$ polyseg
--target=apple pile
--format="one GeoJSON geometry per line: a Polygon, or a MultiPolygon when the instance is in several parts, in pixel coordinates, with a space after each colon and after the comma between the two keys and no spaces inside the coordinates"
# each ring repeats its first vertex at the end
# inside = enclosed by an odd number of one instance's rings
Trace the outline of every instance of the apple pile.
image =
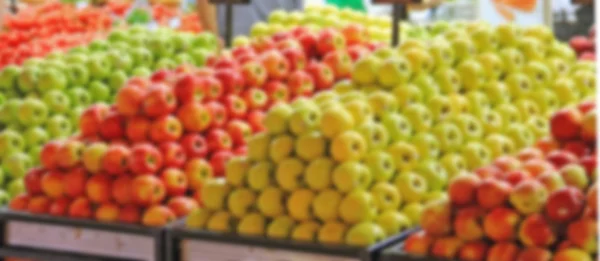
{"type": "Polygon", "coordinates": [[[114,31],[108,36],[108,40],[97,40],[86,47],[77,47],[69,53],[52,55],[42,59],[34,58],[25,62],[23,66],[7,66],[0,73],[0,125],[0,159],[2,163],[2,181],[12,197],[23,190],[22,178],[28,169],[39,162],[39,153],[42,147],[48,140],[68,137],[76,132],[81,112],[93,102],[110,102],[127,79],[134,75],[149,75],[152,69],[173,67],[178,64],[191,63],[201,65],[216,48],[216,38],[211,34],[206,33],[195,35],[164,29],[153,31],[136,27],[124,30],[114,31]]]}
{"type": "Polygon", "coordinates": [[[239,47],[222,56],[212,56],[207,59],[207,67],[199,69],[184,65],[174,70],[157,70],[149,79],[134,77],[117,91],[115,102],[112,106],[99,103],[86,108],[79,120],[79,135],[63,141],[53,141],[46,144],[40,152],[42,167],[30,169],[25,177],[26,193],[13,199],[10,205],[11,209],[77,218],[92,218],[105,222],[139,223],[149,226],[162,226],[177,217],[184,216],[201,202],[205,179],[224,175],[225,163],[235,154],[246,154],[246,139],[250,134],[263,130],[264,111],[272,106],[330,88],[335,79],[347,78],[352,65],[352,60],[344,43],[345,39],[339,31],[325,30],[317,34],[324,43],[313,46],[302,45],[295,38],[304,32],[299,29],[291,33],[251,42],[249,46],[239,47]],[[308,47],[315,47],[315,53],[304,52],[308,47]],[[341,39],[343,45],[332,45],[341,39]],[[323,55],[324,61],[316,60],[323,55]]]}
{"type": "Polygon", "coordinates": [[[515,156],[504,156],[497,158],[493,164],[476,170],[475,175],[469,174],[460,175],[450,183],[448,193],[449,199],[432,202],[425,207],[420,223],[423,230],[410,236],[403,245],[404,251],[416,255],[428,255],[451,260],[475,261],[479,260],[554,261],[596,261],[598,240],[597,232],[597,168],[595,147],[596,141],[596,115],[594,102],[588,102],[578,107],[559,110],[551,119],[552,139],[541,140],[537,145],[523,150],[515,156]]]}
{"type": "Polygon", "coordinates": [[[103,9],[92,7],[81,9],[77,9],[72,5],[53,2],[33,8],[29,8],[5,19],[4,24],[6,31],[0,33],[0,68],[12,64],[21,64],[26,60],[32,57],[42,57],[54,51],[65,51],[73,47],[87,44],[93,40],[103,37],[112,26],[112,19],[109,12],[103,9]]]}
{"type": "Polygon", "coordinates": [[[575,50],[579,59],[583,60],[587,60],[595,63],[596,58],[595,49],[595,24],[590,28],[588,36],[581,35],[572,37],[569,41],[570,46],[575,50]]]}

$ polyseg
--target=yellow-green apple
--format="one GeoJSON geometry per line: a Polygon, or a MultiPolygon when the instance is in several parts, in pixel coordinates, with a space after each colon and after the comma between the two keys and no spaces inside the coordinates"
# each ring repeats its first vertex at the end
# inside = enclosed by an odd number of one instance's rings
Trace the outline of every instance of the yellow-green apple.
{"type": "Polygon", "coordinates": [[[467,114],[465,115],[459,115],[450,119],[454,122],[459,129],[461,130],[463,138],[467,141],[476,141],[481,140],[484,131],[481,122],[475,117],[467,114]]]}
{"type": "Polygon", "coordinates": [[[525,180],[516,185],[511,192],[509,198],[510,203],[522,214],[529,214],[536,213],[541,211],[548,197],[548,192],[544,186],[538,181],[533,179],[531,180],[525,180]]]}
{"type": "Polygon", "coordinates": [[[376,217],[377,209],[375,201],[372,195],[368,192],[364,190],[360,189],[355,189],[348,193],[342,200],[338,208],[340,218],[345,222],[349,224],[356,224],[364,221],[368,221],[372,220],[376,217]]]}
{"type": "Polygon", "coordinates": [[[481,143],[474,141],[470,141],[463,147],[462,151],[462,155],[469,169],[474,169],[490,163],[492,159],[491,151],[481,143]]]}
{"type": "Polygon", "coordinates": [[[375,181],[389,181],[394,175],[396,170],[393,159],[390,154],[383,151],[374,151],[367,154],[365,158],[364,157],[364,162],[369,169],[375,181]]]}
{"type": "Polygon", "coordinates": [[[519,238],[522,243],[526,246],[531,247],[547,247],[557,241],[557,235],[551,226],[550,222],[541,214],[538,213],[527,216],[519,226],[519,238]]]}
{"type": "Polygon", "coordinates": [[[392,91],[393,95],[397,98],[399,108],[403,108],[411,104],[423,102],[424,98],[423,92],[415,85],[410,83],[405,86],[401,86],[395,87],[392,91]]]}
{"type": "Polygon", "coordinates": [[[258,197],[257,202],[257,206],[261,213],[266,217],[274,218],[279,216],[285,213],[285,196],[284,192],[280,189],[275,187],[268,187],[263,190],[258,197]]]}
{"type": "Polygon", "coordinates": [[[301,159],[291,157],[283,160],[277,165],[275,173],[275,178],[277,182],[281,188],[287,191],[293,191],[300,186],[303,182],[303,175],[305,168],[305,164],[301,159]]]}
{"type": "Polygon", "coordinates": [[[458,153],[447,153],[441,158],[440,163],[442,166],[446,171],[450,180],[456,176],[466,171],[467,171],[467,166],[465,161],[463,157],[458,153]]]}
{"type": "Polygon", "coordinates": [[[202,186],[201,193],[201,197],[203,201],[203,206],[209,209],[217,211],[225,209],[227,206],[227,199],[230,193],[231,189],[230,185],[225,182],[225,180],[219,179],[210,179],[202,186]]]}
{"type": "Polygon", "coordinates": [[[441,152],[452,152],[457,151],[460,147],[464,145],[463,142],[463,137],[462,133],[458,127],[454,123],[448,122],[443,122],[438,124],[433,127],[433,133],[437,138],[440,144],[441,152]]]}
{"type": "Polygon", "coordinates": [[[312,219],[312,203],[316,195],[312,190],[306,189],[300,189],[293,191],[287,200],[286,205],[287,209],[287,213],[295,220],[300,221],[307,221],[312,219]]]}
{"type": "Polygon", "coordinates": [[[106,153],[108,149],[108,145],[104,143],[100,142],[96,142],[89,145],[85,146],[82,156],[82,162],[86,170],[92,173],[98,173],[102,168],[102,159],[106,153]]]}
{"type": "Polygon", "coordinates": [[[191,210],[189,214],[185,219],[185,224],[187,228],[194,229],[204,229],[209,219],[213,213],[212,211],[206,208],[196,208],[192,210],[191,210]]]}
{"type": "Polygon", "coordinates": [[[349,130],[341,133],[334,137],[330,146],[330,154],[335,161],[341,162],[350,161],[354,161],[362,159],[366,153],[367,149],[367,144],[365,140],[361,134],[357,131],[349,130]]]}
{"type": "Polygon", "coordinates": [[[341,202],[342,198],[342,194],[337,191],[330,189],[321,192],[315,197],[312,203],[312,210],[314,214],[317,218],[323,222],[336,221],[338,216],[338,208],[341,202]]]}
{"type": "MultiPolygon", "coordinates": [[[[324,155],[325,155],[327,146],[326,138],[319,132],[315,131],[307,132],[301,135],[295,140],[294,149],[296,155],[301,159],[308,161],[314,160],[324,155]]],[[[366,145],[362,146],[366,148],[366,145]]]]}
{"type": "Polygon", "coordinates": [[[303,106],[295,109],[290,116],[289,123],[289,128],[292,133],[299,135],[306,133],[315,129],[319,126],[321,117],[321,111],[315,106],[303,106]]]}
{"type": "Polygon", "coordinates": [[[249,159],[256,161],[267,160],[269,153],[269,147],[271,139],[271,136],[265,132],[256,134],[250,137],[247,144],[248,150],[247,154],[249,159]]]}
{"type": "Polygon", "coordinates": [[[225,176],[227,183],[233,186],[238,187],[245,186],[247,179],[246,177],[251,165],[247,157],[239,157],[234,157],[228,161],[226,165],[225,176]]]}
{"type": "Polygon", "coordinates": [[[591,261],[593,260],[588,253],[583,250],[582,250],[575,248],[566,248],[561,250],[560,250],[554,254],[553,261],[570,261],[574,260],[581,261],[591,261]]]}
{"type": "Polygon", "coordinates": [[[385,59],[381,63],[379,69],[376,75],[377,81],[385,87],[389,88],[393,88],[401,84],[405,84],[409,80],[412,73],[412,67],[406,58],[400,56],[396,56],[385,59]]]}
{"type": "Polygon", "coordinates": [[[431,112],[427,107],[422,104],[418,104],[414,103],[416,104],[411,104],[404,108],[403,113],[406,118],[411,124],[411,125],[415,131],[428,131],[432,127],[433,121],[433,116],[431,112]]]}
{"type": "Polygon", "coordinates": [[[384,211],[378,215],[375,221],[385,232],[387,236],[391,236],[395,234],[411,227],[411,222],[408,217],[397,210],[388,210],[384,211]]]}
{"type": "Polygon", "coordinates": [[[360,162],[353,161],[349,161],[340,164],[335,167],[332,174],[332,180],[334,185],[339,191],[344,192],[349,192],[355,189],[359,188],[368,189],[373,180],[373,177],[368,167],[360,162]]]}
{"type": "Polygon", "coordinates": [[[485,145],[490,152],[493,158],[497,158],[503,155],[509,155],[514,153],[516,149],[514,142],[511,139],[504,135],[496,133],[493,133],[486,136],[484,140],[485,145]]]}
{"type": "Polygon", "coordinates": [[[250,188],[255,190],[260,191],[268,187],[274,183],[273,173],[274,167],[272,163],[267,161],[260,161],[262,162],[257,162],[252,165],[248,171],[246,178],[246,182],[250,188]]]}
{"type": "Polygon", "coordinates": [[[294,150],[294,144],[295,140],[291,135],[282,134],[274,137],[271,141],[269,148],[269,157],[274,163],[278,163],[284,159],[290,156],[294,150]]]}
{"type": "MultiPolygon", "coordinates": [[[[99,174],[93,176],[88,179],[85,185],[85,191],[87,196],[92,202],[100,204],[109,202],[111,198],[111,191],[110,191],[112,183],[112,179],[108,175],[104,174],[99,174]]],[[[141,188],[134,186],[137,184],[133,184],[135,192],[141,188]]],[[[150,201],[154,197],[149,197],[150,201]]]]}
{"type": "Polygon", "coordinates": [[[425,160],[420,162],[417,166],[414,171],[420,175],[425,178],[429,189],[435,191],[445,188],[448,182],[448,175],[443,167],[435,160],[428,159],[430,160],[425,160]]]}
{"type": "Polygon", "coordinates": [[[345,238],[345,243],[351,246],[369,246],[384,239],[386,236],[385,231],[378,224],[371,222],[366,221],[364,222],[358,223],[351,227],[347,232],[345,238]]]}
{"type": "Polygon", "coordinates": [[[288,130],[289,126],[289,121],[291,116],[294,111],[292,107],[286,104],[280,103],[268,111],[265,117],[264,122],[265,126],[270,134],[280,134],[284,133],[288,130]]]}
{"type": "Polygon", "coordinates": [[[226,211],[217,211],[210,217],[206,225],[206,228],[211,231],[224,233],[231,232],[235,230],[235,225],[237,221],[235,217],[230,213],[226,211]]]}
{"type": "Polygon", "coordinates": [[[558,99],[559,103],[561,107],[572,104],[578,100],[579,100],[582,95],[579,91],[575,84],[574,80],[568,77],[562,76],[564,77],[557,77],[550,86],[550,88],[556,95],[558,99]]]}
{"type": "Polygon", "coordinates": [[[438,40],[432,42],[429,46],[429,51],[433,59],[435,67],[440,68],[445,68],[449,67],[454,64],[455,60],[455,54],[452,48],[448,42],[442,40],[438,40]]]}
{"type": "Polygon", "coordinates": [[[448,118],[448,117],[452,115],[452,105],[451,105],[449,97],[444,95],[436,95],[429,100],[429,104],[432,114],[434,118],[434,122],[438,122],[448,118]]]}
{"type": "Polygon", "coordinates": [[[407,60],[410,65],[410,69],[416,74],[424,73],[428,73],[434,66],[434,60],[430,54],[426,50],[417,48],[412,48],[403,53],[407,60]]]}
{"type": "Polygon", "coordinates": [[[425,178],[413,172],[403,172],[398,175],[394,180],[394,184],[401,195],[402,200],[408,202],[420,202],[423,197],[428,190],[427,182],[425,178]]]}
{"type": "Polygon", "coordinates": [[[370,55],[364,57],[360,59],[354,64],[354,68],[352,74],[352,80],[357,83],[361,85],[365,85],[374,83],[377,79],[380,69],[383,63],[381,59],[374,55],[370,55]]]}
{"type": "Polygon", "coordinates": [[[420,157],[419,153],[417,149],[414,145],[401,141],[399,141],[392,144],[388,147],[387,151],[393,159],[396,166],[397,170],[402,172],[406,171],[410,171],[417,167],[420,157]]]}
{"type": "Polygon", "coordinates": [[[254,205],[256,200],[256,193],[249,189],[245,188],[237,188],[232,191],[227,198],[227,205],[229,210],[231,214],[238,218],[242,218],[244,216],[249,212],[254,205]]]}
{"type": "Polygon", "coordinates": [[[410,121],[403,115],[399,113],[388,112],[381,115],[381,122],[389,135],[388,142],[389,144],[389,140],[393,141],[408,140],[413,134],[413,127],[410,121]]]}
{"type": "Polygon", "coordinates": [[[386,210],[393,210],[398,209],[402,202],[401,195],[398,190],[395,186],[389,183],[385,182],[379,182],[370,187],[370,192],[373,197],[376,206],[379,212],[382,212],[386,210]]]}
{"type": "Polygon", "coordinates": [[[317,235],[317,241],[321,243],[328,244],[342,244],[344,241],[344,237],[348,228],[346,225],[337,221],[331,221],[329,222],[325,222],[320,228],[317,235]]]}
{"type": "Polygon", "coordinates": [[[291,233],[295,225],[295,221],[288,216],[284,215],[275,218],[268,224],[266,232],[266,236],[270,238],[283,239],[288,239],[291,235],[291,233]]]}
{"type": "Polygon", "coordinates": [[[209,180],[213,177],[214,173],[213,169],[210,163],[204,159],[199,158],[195,158],[188,161],[185,165],[183,170],[186,177],[189,188],[197,190],[201,189],[206,183],[209,180]]]}
{"type": "Polygon", "coordinates": [[[544,185],[548,192],[552,194],[553,192],[561,189],[565,187],[567,185],[566,184],[559,173],[555,171],[548,171],[550,172],[543,173],[536,177],[537,180],[544,185]]]}
{"type": "Polygon", "coordinates": [[[352,129],[355,125],[354,119],[351,113],[346,109],[342,107],[338,106],[334,106],[324,110],[321,119],[319,126],[322,133],[325,137],[329,138],[333,138],[344,131],[352,129]]]}
{"type": "Polygon", "coordinates": [[[333,160],[328,158],[322,157],[311,161],[306,168],[304,175],[304,181],[308,186],[310,188],[317,191],[326,189],[330,187],[332,183],[332,175],[335,164],[333,160]]]}
{"type": "Polygon", "coordinates": [[[291,235],[291,239],[297,241],[311,242],[315,240],[320,229],[320,224],[317,222],[311,220],[307,220],[296,225],[292,231],[291,235]]]}
{"type": "Polygon", "coordinates": [[[237,233],[241,235],[248,236],[261,236],[265,234],[266,226],[266,218],[259,213],[249,213],[241,216],[239,222],[237,225],[237,233]]]}
{"type": "Polygon", "coordinates": [[[515,211],[509,208],[503,207],[497,207],[488,212],[484,218],[483,225],[486,236],[492,240],[496,242],[500,242],[504,241],[513,240],[517,237],[517,227],[521,221],[520,215],[515,211]]]}
{"type": "Polygon", "coordinates": [[[361,99],[352,100],[343,102],[346,109],[351,113],[353,117],[355,122],[359,125],[363,123],[371,121],[373,118],[374,114],[373,110],[375,109],[366,101],[361,99]]]}
{"type": "Polygon", "coordinates": [[[588,186],[590,182],[585,169],[581,165],[574,163],[570,163],[560,168],[559,172],[561,176],[567,185],[575,187],[581,190],[585,190],[588,186]]]}

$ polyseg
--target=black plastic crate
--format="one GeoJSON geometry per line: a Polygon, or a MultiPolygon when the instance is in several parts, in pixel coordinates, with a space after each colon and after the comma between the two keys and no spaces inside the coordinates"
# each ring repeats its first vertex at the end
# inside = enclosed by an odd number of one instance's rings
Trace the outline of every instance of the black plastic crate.
{"type": "Polygon", "coordinates": [[[247,260],[258,261],[378,261],[381,250],[406,238],[413,231],[408,231],[389,238],[372,246],[364,248],[345,246],[331,246],[319,244],[298,242],[286,240],[277,240],[259,237],[246,237],[234,234],[225,234],[199,230],[192,230],[185,228],[183,219],[167,229],[167,261],[243,261],[247,260]]]}
{"type": "Polygon", "coordinates": [[[28,213],[12,211],[3,207],[0,211],[0,231],[2,235],[0,242],[0,257],[12,257],[27,258],[44,261],[164,261],[166,256],[165,228],[157,228],[126,224],[110,223],[102,223],[91,220],[82,220],[42,215],[33,215],[28,213]]]}

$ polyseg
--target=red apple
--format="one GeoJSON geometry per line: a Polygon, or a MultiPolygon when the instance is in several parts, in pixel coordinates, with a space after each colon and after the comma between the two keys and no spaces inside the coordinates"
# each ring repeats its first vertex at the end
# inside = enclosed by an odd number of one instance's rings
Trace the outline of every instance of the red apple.
{"type": "Polygon", "coordinates": [[[162,166],[163,160],[161,152],[154,146],[148,143],[140,143],[132,147],[130,156],[129,160],[129,169],[135,174],[139,175],[156,173],[162,166]]]}
{"type": "Polygon", "coordinates": [[[65,173],[63,179],[62,178],[63,183],[64,193],[67,196],[71,198],[76,198],[81,196],[85,196],[86,183],[88,178],[88,174],[85,169],[81,167],[77,167],[69,170],[65,173]]]}
{"type": "Polygon", "coordinates": [[[206,85],[201,82],[202,81],[198,76],[191,74],[184,74],[179,77],[174,87],[174,91],[177,98],[180,104],[184,104],[190,102],[201,102],[205,99],[207,90],[205,89],[206,85]]]}
{"type": "Polygon", "coordinates": [[[103,174],[97,174],[90,177],[87,181],[85,187],[86,195],[92,202],[97,203],[108,203],[111,199],[111,194],[112,180],[109,175],[103,174]]]}
{"type": "Polygon", "coordinates": [[[60,149],[63,145],[62,141],[53,140],[45,144],[42,149],[40,153],[40,160],[44,168],[52,170],[53,169],[58,168],[58,161],[57,154],[60,149]]]}
{"type": "Polygon", "coordinates": [[[64,190],[65,192],[64,183],[64,173],[57,171],[48,171],[44,173],[44,174],[41,180],[41,187],[45,195],[46,195],[54,199],[56,199],[64,196],[64,190]]]}
{"type": "Polygon", "coordinates": [[[514,261],[517,257],[520,250],[518,246],[513,243],[509,242],[502,242],[494,244],[489,250],[488,255],[486,261],[514,261]]]}
{"type": "Polygon", "coordinates": [[[516,231],[517,227],[521,220],[520,215],[515,211],[511,209],[503,207],[499,207],[493,209],[485,216],[483,225],[486,236],[492,240],[499,242],[513,240],[516,238],[516,231]]]}
{"type": "Polygon", "coordinates": [[[34,196],[29,199],[29,202],[27,206],[27,211],[34,214],[48,214],[51,203],[51,199],[47,197],[42,195],[37,195],[39,196],[34,196]]]}
{"type": "Polygon", "coordinates": [[[170,199],[167,204],[167,205],[173,212],[178,218],[187,216],[191,211],[199,207],[199,204],[193,199],[188,197],[178,196],[180,197],[175,197],[170,199]]]}
{"type": "Polygon", "coordinates": [[[177,113],[177,117],[182,126],[185,131],[194,132],[198,132],[202,131],[206,129],[217,120],[216,115],[210,111],[210,107],[202,105],[201,103],[193,102],[188,102],[183,105],[178,109],[177,113]]]}
{"type": "Polygon", "coordinates": [[[265,130],[263,123],[265,115],[265,113],[259,110],[253,110],[248,113],[247,117],[247,121],[251,128],[254,133],[261,132],[265,130]]]}
{"type": "Polygon", "coordinates": [[[261,63],[257,61],[252,60],[243,64],[241,71],[243,76],[245,80],[246,87],[250,88],[251,87],[258,87],[263,86],[266,81],[268,76],[266,70],[261,63]]]}
{"type": "Polygon", "coordinates": [[[573,243],[573,245],[591,254],[596,253],[598,246],[597,232],[598,228],[597,225],[597,221],[591,218],[584,218],[573,222],[568,225],[567,232],[567,237],[569,241],[573,243]]]}
{"type": "Polygon", "coordinates": [[[144,116],[134,116],[136,117],[129,118],[126,123],[126,128],[125,132],[126,132],[125,136],[126,136],[128,140],[134,143],[147,141],[149,136],[151,121],[144,116]]]}
{"type": "Polygon", "coordinates": [[[220,69],[215,72],[215,77],[221,82],[224,89],[225,93],[233,94],[237,94],[241,93],[244,89],[245,83],[245,79],[239,71],[231,69],[220,69]]]}
{"type": "Polygon", "coordinates": [[[98,135],[101,128],[102,128],[101,124],[104,119],[109,111],[109,107],[105,104],[100,103],[92,105],[82,112],[79,121],[79,129],[83,137],[93,137],[98,135]]]}
{"type": "Polygon", "coordinates": [[[198,134],[191,133],[183,136],[180,141],[181,146],[185,152],[188,158],[200,157],[201,158],[205,157],[208,153],[208,145],[205,139],[202,135],[198,134]]]}
{"type": "Polygon", "coordinates": [[[448,193],[450,200],[454,205],[461,206],[469,205],[475,202],[476,198],[476,189],[481,185],[481,180],[477,176],[471,175],[462,175],[453,179],[448,188],[448,193]]]}
{"type": "Polygon", "coordinates": [[[321,55],[324,55],[330,52],[338,50],[344,49],[346,45],[346,40],[340,31],[332,29],[324,29],[318,33],[316,45],[318,53],[321,55]]]}
{"type": "Polygon", "coordinates": [[[84,146],[83,142],[76,140],[68,140],[61,145],[55,155],[57,159],[58,166],[64,169],[68,169],[80,164],[82,157],[84,146]]]}
{"type": "Polygon", "coordinates": [[[132,186],[133,178],[129,175],[121,175],[112,182],[111,187],[111,194],[113,199],[118,203],[122,205],[126,205],[132,203],[132,193],[133,195],[132,186]]]}
{"type": "Polygon", "coordinates": [[[129,168],[129,160],[131,152],[127,146],[115,144],[111,144],[108,148],[102,160],[102,168],[108,173],[114,175],[119,175],[127,172],[129,168]]]}
{"type": "Polygon", "coordinates": [[[144,175],[142,176],[138,176],[133,179],[131,187],[132,191],[132,198],[134,203],[140,206],[149,206],[160,203],[165,198],[166,194],[166,190],[165,186],[161,180],[154,176],[150,175],[144,175]]]}
{"type": "Polygon", "coordinates": [[[162,155],[163,159],[163,165],[166,167],[171,167],[178,168],[182,167],[186,160],[186,153],[181,145],[175,142],[164,142],[160,144],[159,149],[162,155]]]}
{"type": "Polygon", "coordinates": [[[201,158],[195,158],[188,161],[185,165],[184,171],[190,188],[193,190],[201,190],[202,186],[206,180],[212,178],[214,175],[213,170],[210,164],[205,160],[201,158]]]}
{"type": "Polygon", "coordinates": [[[421,216],[420,223],[422,229],[432,236],[442,236],[446,235],[451,232],[452,228],[451,216],[452,218],[451,204],[449,200],[444,199],[430,202],[426,205],[421,216]]]}
{"type": "Polygon", "coordinates": [[[263,109],[267,106],[268,102],[268,97],[265,91],[261,89],[257,88],[248,88],[242,95],[242,96],[249,109],[263,109]]]}
{"type": "MultiPolygon", "coordinates": [[[[224,106],[220,103],[215,101],[212,101],[205,104],[205,107],[211,117],[211,119],[208,126],[206,127],[221,127],[225,125],[228,119],[228,113],[224,106]]],[[[194,120],[194,118],[190,117],[190,120],[194,120]]],[[[181,121],[181,116],[180,119],[181,121]]],[[[185,127],[185,122],[184,125],[185,127]]]]}
{"type": "Polygon", "coordinates": [[[183,131],[182,123],[179,121],[177,117],[171,115],[167,115],[158,118],[153,121],[150,127],[150,134],[151,140],[157,143],[163,142],[174,141],[178,140],[181,136],[183,131]]]}
{"type": "Polygon", "coordinates": [[[467,242],[482,239],[484,236],[484,231],[482,223],[485,211],[479,207],[474,206],[472,207],[467,207],[459,209],[456,214],[454,218],[453,227],[455,235],[459,238],[467,242]]]}
{"type": "Polygon", "coordinates": [[[168,224],[173,221],[175,221],[176,217],[174,213],[167,207],[159,205],[155,205],[147,209],[144,213],[142,217],[142,224],[146,226],[160,227],[168,224]]]}
{"type": "Polygon", "coordinates": [[[126,205],[121,208],[119,214],[119,219],[118,217],[119,222],[131,224],[136,224],[140,222],[141,218],[141,212],[139,208],[135,206],[131,205],[126,205]]]}
{"type": "Polygon", "coordinates": [[[493,165],[497,167],[503,172],[505,172],[519,169],[521,166],[521,162],[516,158],[512,156],[500,156],[494,161],[493,165]]]}
{"type": "Polygon", "coordinates": [[[408,253],[413,255],[420,256],[425,256],[429,254],[429,250],[432,244],[433,244],[434,238],[426,233],[425,231],[420,230],[412,234],[407,238],[403,245],[403,250],[408,253]]]}
{"type": "Polygon", "coordinates": [[[41,180],[45,171],[43,168],[36,167],[36,168],[30,168],[24,178],[24,182],[25,188],[28,194],[31,195],[38,195],[43,193],[41,182],[41,180]]]}
{"type": "Polygon", "coordinates": [[[487,209],[491,209],[505,205],[507,201],[511,191],[511,185],[504,181],[491,178],[483,179],[477,188],[476,194],[477,202],[480,206],[487,209]]]}
{"type": "Polygon", "coordinates": [[[555,242],[557,237],[551,226],[544,216],[538,213],[525,217],[525,220],[521,224],[519,228],[519,238],[522,243],[526,246],[531,247],[547,247],[555,242]]]}
{"type": "Polygon", "coordinates": [[[313,62],[309,63],[306,70],[312,77],[314,79],[316,90],[322,90],[330,88],[333,84],[335,79],[335,75],[332,69],[326,64],[313,61],[313,62]]]}
{"type": "Polygon", "coordinates": [[[546,159],[553,164],[556,169],[560,169],[564,166],[568,164],[575,163],[578,161],[577,157],[572,153],[567,151],[561,150],[554,150],[547,155],[546,159]]]}
{"type": "Polygon", "coordinates": [[[279,52],[274,50],[270,50],[265,52],[260,55],[260,60],[264,66],[267,72],[268,78],[272,80],[281,80],[285,78],[290,70],[290,65],[286,58],[279,52]]]}
{"type": "Polygon", "coordinates": [[[561,149],[568,152],[570,152],[576,156],[576,157],[580,158],[590,153],[590,149],[588,148],[588,144],[582,141],[567,141],[569,142],[565,142],[561,149]]]}
{"type": "Polygon", "coordinates": [[[161,84],[155,84],[150,86],[147,94],[142,105],[144,114],[147,116],[154,118],[170,114],[176,109],[177,105],[177,99],[174,92],[172,88],[161,84]]]}
{"type": "Polygon", "coordinates": [[[115,99],[115,104],[118,112],[122,115],[130,117],[140,114],[142,104],[146,95],[146,90],[136,85],[127,85],[122,88],[118,90],[115,99]]]}
{"type": "Polygon", "coordinates": [[[68,211],[68,216],[72,218],[87,219],[91,218],[92,216],[92,204],[89,199],[88,199],[84,197],[78,197],[73,200],[70,205],[68,211]]]}
{"type": "Polygon", "coordinates": [[[224,104],[227,111],[227,114],[232,118],[240,119],[245,117],[247,113],[248,109],[248,107],[245,101],[240,97],[236,95],[227,95],[224,99],[224,104]]]}
{"type": "Polygon", "coordinates": [[[545,212],[549,218],[553,221],[562,223],[566,223],[571,221],[580,216],[584,208],[585,204],[585,199],[584,195],[581,191],[576,188],[572,187],[565,187],[551,193],[548,198],[545,208],[545,212]]]}
{"type": "Polygon", "coordinates": [[[225,90],[223,84],[216,78],[212,76],[205,76],[200,79],[200,83],[202,87],[202,89],[206,90],[206,100],[216,100],[220,98],[223,94],[225,90]]]}
{"type": "Polygon", "coordinates": [[[213,169],[213,171],[216,177],[223,177],[225,173],[225,165],[228,160],[234,156],[232,152],[227,150],[220,150],[219,152],[213,153],[210,159],[210,163],[213,169]]]}
{"type": "Polygon", "coordinates": [[[10,201],[8,205],[11,210],[20,211],[24,211],[26,210],[29,203],[30,198],[31,197],[26,194],[22,194],[18,195],[12,199],[10,201]]]}
{"type": "Polygon", "coordinates": [[[70,199],[66,197],[62,197],[54,200],[51,203],[48,212],[48,214],[55,216],[66,216],[68,213],[69,206],[71,205],[71,199],[70,199]]]}
{"type": "Polygon", "coordinates": [[[460,249],[458,255],[458,259],[465,261],[484,261],[486,257],[487,253],[489,247],[488,244],[482,241],[471,241],[473,242],[468,242],[463,245],[460,249]]]}
{"type": "Polygon", "coordinates": [[[304,71],[299,70],[291,73],[287,78],[287,84],[293,96],[306,96],[311,95],[314,91],[315,87],[314,85],[314,81],[311,75],[304,71]]]}
{"type": "Polygon", "coordinates": [[[305,54],[301,48],[302,47],[287,47],[281,50],[281,52],[283,55],[287,60],[290,65],[290,71],[303,70],[305,67],[307,63],[307,59],[305,54]]]}
{"type": "Polygon", "coordinates": [[[325,55],[322,61],[331,68],[336,79],[338,80],[342,79],[349,78],[352,71],[353,65],[352,60],[347,51],[343,50],[337,50],[339,51],[330,52],[325,55]]]}
{"type": "Polygon", "coordinates": [[[228,122],[226,128],[227,128],[227,132],[231,138],[232,141],[234,145],[238,146],[239,145],[245,145],[246,143],[247,138],[252,134],[252,130],[249,124],[242,120],[233,120],[228,122]]]}
{"type": "Polygon", "coordinates": [[[279,102],[288,102],[290,99],[290,90],[289,90],[287,85],[279,81],[269,81],[265,86],[264,88],[269,98],[269,104],[271,105],[275,104],[279,102]]]}
{"type": "Polygon", "coordinates": [[[208,132],[208,133],[206,138],[209,151],[226,150],[231,149],[232,147],[232,140],[228,133],[225,131],[221,129],[213,129],[208,132]]]}
{"type": "Polygon", "coordinates": [[[549,250],[542,248],[534,247],[530,247],[521,251],[518,255],[516,261],[551,261],[552,259],[552,254],[549,250]]]}
{"type": "Polygon", "coordinates": [[[581,113],[576,109],[572,108],[570,109],[562,109],[554,113],[550,120],[550,129],[553,136],[555,138],[562,141],[565,140],[569,140],[577,138],[580,132],[583,118],[581,113]]]}

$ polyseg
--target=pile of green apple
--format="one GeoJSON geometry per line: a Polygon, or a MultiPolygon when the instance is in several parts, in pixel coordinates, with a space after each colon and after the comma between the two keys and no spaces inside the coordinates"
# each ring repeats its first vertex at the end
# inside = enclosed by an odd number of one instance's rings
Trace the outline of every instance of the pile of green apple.
{"type": "MultiPolygon", "coordinates": [[[[67,53],[58,53],[52,54],[43,59],[35,58],[28,60],[21,66],[7,66],[0,73],[0,159],[1,163],[0,176],[0,186],[5,187],[11,196],[17,195],[23,191],[23,177],[28,169],[39,163],[39,153],[43,145],[51,139],[66,138],[77,132],[79,115],[87,107],[93,103],[112,101],[118,89],[132,76],[149,76],[152,71],[163,68],[174,68],[181,64],[203,65],[208,56],[217,49],[217,38],[207,33],[197,35],[165,29],[152,30],[141,27],[132,27],[127,29],[112,31],[105,40],[96,40],[88,46],[74,48],[67,53]]],[[[1,198],[4,192],[0,190],[1,198]]]]}
{"type": "Polygon", "coordinates": [[[204,206],[191,214],[187,220],[188,226],[212,231],[273,238],[360,246],[369,245],[418,224],[424,203],[446,197],[447,181],[458,175],[486,165],[498,156],[513,154],[549,134],[548,117],[559,108],[595,97],[595,65],[577,62],[575,55],[568,45],[556,41],[548,27],[519,28],[513,25],[490,26],[482,23],[460,23],[428,41],[408,40],[397,47],[381,48],[355,63],[351,80],[338,82],[333,90],[322,92],[310,99],[299,99],[288,105],[280,104],[270,109],[265,119],[266,131],[249,138],[247,156],[232,159],[226,167],[225,180],[212,180],[206,183],[202,192],[204,206]]]}
{"type": "MultiPolygon", "coordinates": [[[[312,29],[321,29],[330,27],[340,29],[349,24],[358,24],[364,26],[367,30],[371,38],[371,40],[386,43],[390,42],[392,29],[392,20],[387,16],[375,16],[366,14],[366,13],[346,8],[340,8],[328,5],[321,6],[308,6],[302,11],[294,11],[290,12],[283,10],[277,10],[271,13],[266,22],[259,22],[253,25],[250,34],[251,37],[258,37],[272,35],[282,31],[288,31],[298,26],[303,26],[312,29]]],[[[424,39],[445,30],[449,27],[447,22],[437,22],[428,27],[406,23],[401,23],[401,39],[412,38],[424,39]]],[[[242,35],[239,39],[244,38],[242,35]]]]}

